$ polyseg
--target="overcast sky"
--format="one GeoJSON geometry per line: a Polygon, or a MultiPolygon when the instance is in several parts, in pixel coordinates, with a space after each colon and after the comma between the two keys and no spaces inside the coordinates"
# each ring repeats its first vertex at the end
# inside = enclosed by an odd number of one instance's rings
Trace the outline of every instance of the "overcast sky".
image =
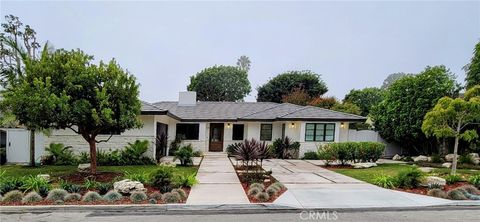
{"type": "Polygon", "coordinates": [[[166,100],[177,100],[179,91],[185,91],[190,76],[205,68],[216,64],[235,65],[237,58],[243,55],[249,56],[252,62],[249,78],[253,90],[245,100],[254,101],[256,97],[256,88],[283,71],[309,69],[321,75],[330,90],[326,93],[342,99],[349,90],[381,85],[387,75],[396,72],[418,73],[426,66],[444,64],[456,74],[459,82],[464,83],[465,72],[461,69],[470,60],[475,43],[480,40],[480,1],[460,2],[431,1],[417,2],[203,2],[42,2],[13,2],[1,0],[0,7],[2,23],[6,14],[18,15],[24,23],[33,26],[40,41],[49,41],[57,48],[73,49],[78,47],[98,59],[107,60],[115,57],[118,62],[136,76],[141,85],[141,99],[151,102],[166,100]]]}

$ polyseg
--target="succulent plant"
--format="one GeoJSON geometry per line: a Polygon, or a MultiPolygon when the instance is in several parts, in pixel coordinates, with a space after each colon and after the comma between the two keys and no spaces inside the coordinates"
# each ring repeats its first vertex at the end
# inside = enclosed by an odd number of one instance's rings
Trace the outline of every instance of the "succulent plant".
{"type": "Polygon", "coordinates": [[[254,196],[259,193],[263,191],[259,188],[257,187],[250,187],[250,188],[247,193],[249,194],[247,195],[254,196]]]}
{"type": "Polygon", "coordinates": [[[103,197],[103,199],[109,202],[113,202],[121,200],[123,198],[122,194],[119,193],[119,192],[112,190],[110,191],[108,191],[103,197]]]}
{"type": "Polygon", "coordinates": [[[150,198],[148,202],[151,204],[157,204],[157,200],[153,198],[150,198]]]}
{"type": "Polygon", "coordinates": [[[63,201],[65,197],[68,193],[66,190],[62,189],[52,189],[48,194],[46,198],[46,200],[54,201],[61,200],[63,201]]]}
{"type": "Polygon", "coordinates": [[[64,199],[64,201],[77,201],[81,200],[82,196],[78,193],[70,193],[66,195],[64,199]]]}
{"type": "Polygon", "coordinates": [[[64,201],[62,200],[55,200],[54,204],[57,205],[63,205],[64,203],[64,201]]]}
{"type": "Polygon", "coordinates": [[[110,183],[98,183],[96,188],[97,188],[100,195],[102,195],[106,194],[109,190],[113,189],[113,185],[110,183]]]}
{"type": "Polygon", "coordinates": [[[87,202],[93,202],[98,201],[102,199],[101,195],[96,192],[92,191],[89,191],[83,196],[82,201],[87,202]]]}
{"type": "Polygon", "coordinates": [[[135,191],[130,194],[130,200],[134,203],[141,203],[143,201],[147,200],[147,194],[146,196],[145,192],[141,191],[135,191]]]}
{"type": "Polygon", "coordinates": [[[170,193],[165,193],[163,196],[163,201],[166,203],[177,203],[181,202],[181,198],[179,194],[176,192],[168,192],[170,193]]]}
{"type": "Polygon", "coordinates": [[[183,189],[177,188],[178,189],[174,189],[170,192],[174,192],[178,193],[181,199],[184,200],[187,198],[187,194],[186,193],[183,189]]]}
{"type": "Polygon", "coordinates": [[[77,184],[71,184],[64,190],[66,190],[71,193],[80,193],[80,192],[82,188],[82,186],[77,184]]]}
{"type": "Polygon", "coordinates": [[[42,196],[43,197],[47,197],[50,190],[50,187],[48,186],[40,186],[38,190],[38,194],[42,196]]]}
{"type": "Polygon", "coordinates": [[[265,202],[269,200],[270,198],[269,194],[265,192],[259,192],[261,193],[257,193],[255,196],[256,199],[260,201],[265,202]]]}
{"type": "Polygon", "coordinates": [[[259,183],[252,183],[249,188],[257,188],[261,190],[264,190],[265,188],[265,186],[263,184],[259,183]]]}
{"type": "Polygon", "coordinates": [[[461,189],[457,188],[452,190],[451,190],[447,192],[447,196],[449,199],[456,200],[466,200],[468,199],[463,193],[461,189]]]}
{"type": "Polygon", "coordinates": [[[21,191],[17,190],[14,190],[7,192],[3,198],[2,202],[19,202],[21,201],[23,197],[23,193],[21,191]]]}
{"type": "Polygon", "coordinates": [[[30,192],[23,197],[22,202],[23,203],[29,203],[38,202],[44,199],[37,193],[38,192],[32,191],[30,192]]]}
{"type": "Polygon", "coordinates": [[[441,189],[443,186],[437,183],[431,183],[433,184],[429,184],[428,187],[429,190],[434,189],[441,189]]]}
{"type": "Polygon", "coordinates": [[[271,196],[273,196],[277,195],[279,191],[277,187],[273,186],[274,187],[270,186],[266,189],[266,193],[271,196]]]}
{"type": "Polygon", "coordinates": [[[469,193],[475,195],[480,195],[480,191],[475,187],[471,185],[464,185],[459,188],[463,189],[469,193]]]}
{"type": "Polygon", "coordinates": [[[158,201],[158,200],[162,200],[162,196],[163,196],[160,192],[156,191],[152,193],[151,193],[149,197],[150,199],[154,199],[158,201]]]}
{"type": "Polygon", "coordinates": [[[279,190],[285,189],[285,187],[282,183],[278,182],[273,183],[271,186],[274,186],[278,188],[279,188],[279,190]]]}
{"type": "Polygon", "coordinates": [[[428,197],[429,196],[440,198],[447,198],[447,196],[446,192],[440,189],[430,189],[427,193],[428,197]]]}

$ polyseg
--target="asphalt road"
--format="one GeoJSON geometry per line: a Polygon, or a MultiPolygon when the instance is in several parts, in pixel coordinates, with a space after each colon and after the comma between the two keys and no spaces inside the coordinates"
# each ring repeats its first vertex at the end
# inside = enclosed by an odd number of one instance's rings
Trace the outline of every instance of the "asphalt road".
{"type": "Polygon", "coordinates": [[[152,212],[105,212],[68,212],[64,211],[28,213],[0,213],[0,222],[21,221],[44,221],[49,222],[66,221],[70,222],[85,221],[92,222],[96,221],[109,222],[118,222],[122,221],[135,222],[146,222],[151,221],[160,222],[184,222],[188,221],[203,222],[217,222],[226,221],[230,222],[277,221],[349,221],[388,222],[388,221],[403,222],[424,222],[439,222],[443,221],[456,222],[480,221],[480,207],[472,207],[468,208],[415,210],[375,211],[307,211],[287,212],[253,213],[244,214],[233,212],[225,212],[212,214],[208,213],[188,212],[177,212],[173,214],[159,214],[152,212]]]}

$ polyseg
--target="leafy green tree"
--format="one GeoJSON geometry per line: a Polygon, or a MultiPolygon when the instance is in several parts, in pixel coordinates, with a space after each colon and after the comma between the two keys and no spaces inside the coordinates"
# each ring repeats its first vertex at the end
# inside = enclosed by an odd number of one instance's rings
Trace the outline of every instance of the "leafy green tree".
{"type": "Polygon", "coordinates": [[[436,66],[432,67],[428,67],[418,75],[408,75],[394,82],[387,90],[383,101],[372,109],[370,114],[375,128],[385,140],[401,143],[407,148],[412,148],[417,152],[422,152],[429,148],[426,144],[429,142],[422,131],[421,127],[425,114],[432,109],[439,99],[445,96],[452,96],[457,94],[459,86],[454,82],[454,77],[448,69],[444,66],[436,66]]]}
{"type": "Polygon", "coordinates": [[[294,89],[299,88],[304,90],[312,98],[321,96],[328,91],[327,87],[324,82],[320,79],[320,75],[308,70],[302,71],[291,71],[278,75],[265,84],[261,86],[258,89],[257,102],[275,102],[279,103],[282,102],[282,97],[291,93],[294,89]]]}
{"type": "Polygon", "coordinates": [[[428,136],[434,136],[438,138],[446,138],[451,137],[455,138],[454,147],[454,155],[451,174],[455,175],[457,166],[458,146],[460,139],[467,141],[471,141],[479,136],[478,135],[475,129],[464,130],[470,124],[480,124],[480,85],[478,85],[473,87],[466,93],[464,98],[456,98],[444,97],[439,100],[433,109],[426,114],[422,126],[422,131],[428,136]]]}
{"type": "Polygon", "coordinates": [[[282,102],[285,103],[289,103],[304,106],[308,104],[311,100],[310,96],[302,89],[296,88],[289,94],[283,96],[282,98],[282,102]]]}
{"type": "Polygon", "coordinates": [[[243,98],[251,92],[251,87],[248,79],[247,72],[237,67],[229,66],[214,66],[205,69],[190,78],[190,83],[187,87],[188,90],[197,92],[197,99],[201,101],[238,101],[243,100],[243,98]]]}
{"type": "Polygon", "coordinates": [[[410,74],[402,73],[392,73],[394,74],[390,74],[384,81],[382,85],[381,89],[386,89],[396,81],[401,78],[406,76],[410,74]]]}
{"type": "Polygon", "coordinates": [[[468,89],[476,85],[480,85],[480,40],[475,46],[474,53],[470,63],[465,66],[464,69],[466,72],[466,88],[468,89]]]}
{"type": "Polygon", "coordinates": [[[361,113],[358,115],[366,116],[370,113],[370,109],[374,106],[378,104],[383,100],[384,94],[384,90],[374,87],[370,87],[372,88],[366,88],[359,90],[352,89],[344,98],[344,102],[355,104],[357,106],[361,109],[361,113]]]}
{"type": "Polygon", "coordinates": [[[352,114],[359,115],[361,114],[361,109],[357,105],[347,102],[343,102],[345,103],[336,103],[331,109],[335,111],[343,112],[352,114]]]}
{"type": "Polygon", "coordinates": [[[141,104],[138,98],[139,92],[135,77],[126,72],[113,60],[108,63],[101,62],[97,65],[91,64],[93,57],[78,50],[67,51],[62,49],[53,52],[43,51],[41,60],[25,63],[25,75],[16,87],[10,87],[4,94],[3,104],[7,106],[17,118],[21,124],[31,128],[54,129],[70,129],[79,134],[88,142],[90,149],[91,169],[92,173],[96,174],[96,143],[108,141],[114,133],[121,133],[128,129],[140,127],[141,123],[137,117],[140,113],[141,104]],[[110,132],[110,137],[105,140],[97,140],[97,135],[110,132]]]}
{"type": "Polygon", "coordinates": [[[246,71],[248,73],[250,69],[251,65],[251,61],[250,61],[249,57],[245,56],[246,55],[242,55],[237,61],[237,67],[244,71],[246,71]]]}

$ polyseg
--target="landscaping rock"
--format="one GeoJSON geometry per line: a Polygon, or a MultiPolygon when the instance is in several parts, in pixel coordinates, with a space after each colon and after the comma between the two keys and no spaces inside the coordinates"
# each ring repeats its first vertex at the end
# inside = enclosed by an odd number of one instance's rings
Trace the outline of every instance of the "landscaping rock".
{"type": "Polygon", "coordinates": [[[79,164],[77,170],[78,168],[78,172],[87,173],[91,171],[91,167],[90,163],[86,163],[84,164],[79,164]]]}
{"type": "Polygon", "coordinates": [[[474,159],[476,159],[480,158],[478,153],[470,153],[469,155],[474,159]]]}
{"type": "Polygon", "coordinates": [[[428,173],[432,172],[434,168],[430,167],[419,167],[418,169],[423,172],[428,173]]]}
{"type": "Polygon", "coordinates": [[[421,155],[419,156],[418,156],[413,159],[415,163],[416,162],[428,162],[429,158],[426,156],[421,155]]]}
{"type": "Polygon", "coordinates": [[[361,169],[366,168],[376,167],[378,165],[375,163],[355,163],[350,165],[354,167],[353,168],[357,169],[361,169]]]}
{"type": "MultiPolygon", "coordinates": [[[[445,160],[448,162],[453,162],[454,156],[454,154],[448,154],[445,156],[445,160]]],[[[458,155],[457,158],[458,160],[458,155]]]]}
{"type": "Polygon", "coordinates": [[[475,158],[474,157],[473,162],[475,165],[479,165],[480,163],[480,158],[475,158]]]}
{"type": "Polygon", "coordinates": [[[447,168],[451,168],[452,164],[452,163],[445,162],[447,163],[443,163],[442,166],[443,167],[447,168]]]}
{"type": "Polygon", "coordinates": [[[392,160],[399,161],[403,160],[402,159],[402,157],[398,154],[397,154],[393,156],[392,160]]]}
{"type": "Polygon", "coordinates": [[[127,179],[120,181],[116,182],[113,184],[114,188],[114,190],[123,194],[129,194],[136,191],[140,191],[145,192],[146,190],[141,182],[137,181],[132,181],[128,179],[127,179]]]}
{"type": "Polygon", "coordinates": [[[425,178],[420,185],[426,187],[431,186],[429,185],[437,184],[441,186],[445,186],[446,184],[446,180],[442,178],[434,176],[429,176],[425,178]]]}
{"type": "Polygon", "coordinates": [[[42,178],[47,181],[50,182],[50,175],[48,174],[39,174],[35,177],[40,178],[42,178]]]}

